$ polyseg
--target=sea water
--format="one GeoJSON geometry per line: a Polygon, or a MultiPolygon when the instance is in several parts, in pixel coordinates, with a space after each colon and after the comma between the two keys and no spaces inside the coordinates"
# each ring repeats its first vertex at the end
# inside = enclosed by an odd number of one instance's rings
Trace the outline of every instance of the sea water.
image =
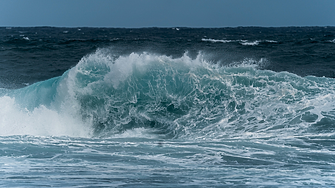
{"type": "Polygon", "coordinates": [[[333,77],[335,70],[335,27],[239,28],[197,29],[193,28],[153,28],[131,29],[93,28],[64,28],[38,27],[34,28],[0,28],[0,186],[5,187],[226,187],[333,187],[335,182],[335,81],[333,77]]]}

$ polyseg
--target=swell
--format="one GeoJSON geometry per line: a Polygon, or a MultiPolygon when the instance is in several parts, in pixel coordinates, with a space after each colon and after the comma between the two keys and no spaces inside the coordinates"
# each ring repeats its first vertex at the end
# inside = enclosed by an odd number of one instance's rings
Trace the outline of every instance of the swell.
{"type": "Polygon", "coordinates": [[[56,135],[85,136],[110,136],[139,128],[143,128],[154,134],[167,138],[217,139],[227,137],[272,136],[277,137],[281,135],[299,135],[307,133],[334,132],[333,124],[335,120],[334,109],[334,80],[330,78],[302,77],[286,72],[277,72],[256,69],[265,62],[248,59],[223,67],[206,60],[201,53],[196,58],[192,58],[185,54],[181,57],[175,58],[163,55],[144,53],[132,53],[128,55],[119,56],[106,49],[100,49],[94,53],[86,56],[74,67],[58,77],[16,90],[2,90],[1,103],[6,106],[1,111],[2,124],[1,128],[8,131],[1,134],[23,134],[56,135]],[[15,120],[10,118],[20,118],[24,121],[15,120]],[[9,130],[8,127],[18,127],[9,130]]]}

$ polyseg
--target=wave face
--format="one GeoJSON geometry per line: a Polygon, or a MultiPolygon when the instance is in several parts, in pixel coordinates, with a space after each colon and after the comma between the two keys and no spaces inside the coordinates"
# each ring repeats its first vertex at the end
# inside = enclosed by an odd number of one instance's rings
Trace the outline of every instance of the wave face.
{"type": "Polygon", "coordinates": [[[164,138],[211,139],[249,137],[277,137],[295,135],[321,133],[333,134],[335,121],[334,106],[334,79],[322,77],[302,77],[286,72],[277,72],[256,69],[264,62],[251,59],[225,66],[220,66],[216,63],[207,61],[201,53],[194,59],[185,54],[181,57],[173,58],[169,56],[146,53],[134,53],[119,56],[107,49],[100,49],[94,53],[83,57],[77,65],[66,72],[61,76],[16,90],[1,90],[2,95],[0,102],[5,107],[0,109],[1,135],[29,134],[34,135],[61,135],[95,137],[108,137],[139,128],[164,138]]]}

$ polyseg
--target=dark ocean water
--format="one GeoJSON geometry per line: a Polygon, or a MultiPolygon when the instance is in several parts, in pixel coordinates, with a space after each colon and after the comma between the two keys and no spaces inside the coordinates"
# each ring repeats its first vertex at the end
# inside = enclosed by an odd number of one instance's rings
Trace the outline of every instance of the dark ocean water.
{"type": "Polygon", "coordinates": [[[5,187],[218,187],[335,187],[335,27],[296,27],[274,28],[247,27],[231,28],[147,28],[137,29],[36,27],[38,28],[0,28],[0,186],[5,187]]]}

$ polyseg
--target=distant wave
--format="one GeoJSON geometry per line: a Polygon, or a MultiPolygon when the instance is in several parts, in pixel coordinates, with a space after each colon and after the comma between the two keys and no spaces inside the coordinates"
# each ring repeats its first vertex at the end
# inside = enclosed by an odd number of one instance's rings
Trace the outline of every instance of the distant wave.
{"type": "Polygon", "coordinates": [[[256,40],[252,41],[244,40],[229,40],[223,39],[225,40],[212,39],[208,39],[204,38],[201,40],[205,42],[209,42],[218,43],[216,42],[225,43],[235,43],[233,42],[240,43],[242,45],[255,46],[260,44],[261,43],[277,43],[277,41],[271,40],[256,40]]]}
{"type": "Polygon", "coordinates": [[[252,41],[250,42],[246,40],[240,40],[240,44],[249,46],[253,46],[260,45],[258,44],[262,41],[255,40],[257,41],[252,41]]]}
{"type": "Polygon", "coordinates": [[[207,39],[203,38],[202,41],[209,42],[213,42],[213,43],[217,42],[226,43],[234,42],[234,40],[223,40],[211,39],[207,39]]]}

